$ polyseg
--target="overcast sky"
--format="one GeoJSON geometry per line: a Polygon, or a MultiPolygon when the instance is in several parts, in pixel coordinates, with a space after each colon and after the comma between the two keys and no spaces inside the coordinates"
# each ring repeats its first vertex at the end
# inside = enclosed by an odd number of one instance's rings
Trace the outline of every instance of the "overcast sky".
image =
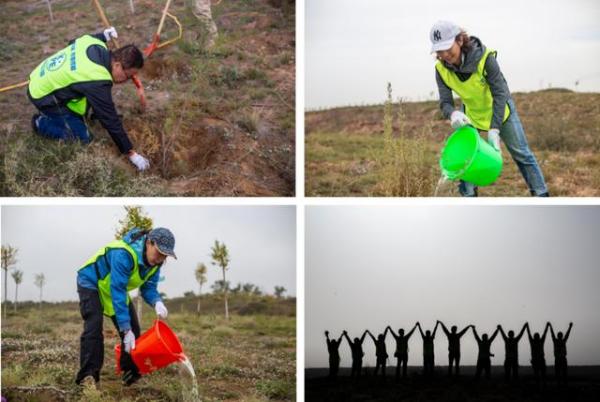
{"type": "MultiPolygon", "coordinates": [[[[204,206],[145,206],[144,209],[153,220],[155,227],[163,226],[171,229],[175,236],[177,261],[169,257],[161,272],[166,279],[159,284],[159,291],[165,292],[168,297],[182,296],[185,291],[197,291],[198,287],[194,274],[197,263],[204,262],[208,269],[208,282],[203,287],[203,292],[208,292],[215,280],[221,279],[221,269],[211,265],[210,249],[216,239],[226,244],[230,253],[230,267],[226,274],[228,279],[234,286],[239,282],[257,284],[264,292],[273,293],[274,286],[285,286],[289,295],[296,295],[295,206],[224,206],[220,207],[204,206]]],[[[88,258],[107,243],[113,240],[118,221],[125,216],[124,208],[116,206],[2,206],[2,245],[9,244],[19,249],[17,268],[24,272],[24,279],[19,288],[19,300],[39,299],[39,290],[34,284],[34,275],[43,272],[48,280],[44,290],[44,299],[52,301],[77,300],[76,283],[76,272],[88,258]]],[[[14,280],[9,276],[9,299],[14,298],[14,280]]]]}
{"type": "MultiPolygon", "coordinates": [[[[547,321],[551,321],[555,329],[565,331],[571,320],[575,324],[567,344],[569,364],[581,365],[600,364],[600,317],[598,313],[600,277],[600,206],[427,206],[311,207],[306,209],[305,354],[307,367],[326,367],[328,357],[324,334],[326,328],[337,338],[345,328],[353,338],[368,328],[377,336],[389,323],[395,330],[411,328],[418,319],[426,329],[432,329],[437,319],[460,328],[472,323],[477,326],[479,334],[491,333],[499,323],[506,329],[519,329],[528,320],[533,330],[541,331],[547,321]]],[[[461,364],[476,364],[476,345],[470,330],[463,338],[461,364]]],[[[409,365],[422,365],[422,341],[417,329],[410,341],[409,365]]],[[[440,328],[435,339],[436,365],[447,365],[447,340],[440,328]]],[[[492,346],[492,364],[503,364],[504,345],[500,335],[492,346]]],[[[375,346],[368,336],[364,345],[366,365],[374,365],[375,346]]],[[[530,350],[525,335],[520,344],[520,364],[529,364],[530,350]]],[[[351,359],[348,344],[344,341],[340,348],[342,366],[351,366],[351,359]]],[[[387,348],[391,364],[395,365],[395,341],[388,333],[387,348]]],[[[546,343],[546,360],[553,365],[552,343],[549,334],[546,343]]]]}
{"type": "Polygon", "coordinates": [[[575,81],[580,80],[578,90],[599,92],[600,86],[600,2],[596,0],[506,0],[499,2],[468,0],[457,2],[438,0],[306,0],[305,17],[305,96],[307,109],[365,103],[381,103],[386,97],[386,82],[392,82],[395,98],[400,97],[416,100],[432,99],[432,90],[437,100],[434,70],[435,59],[430,53],[429,31],[437,20],[450,20],[463,27],[471,34],[480,38],[485,45],[498,51],[498,61],[511,91],[533,91],[551,86],[575,89],[575,81]]]}

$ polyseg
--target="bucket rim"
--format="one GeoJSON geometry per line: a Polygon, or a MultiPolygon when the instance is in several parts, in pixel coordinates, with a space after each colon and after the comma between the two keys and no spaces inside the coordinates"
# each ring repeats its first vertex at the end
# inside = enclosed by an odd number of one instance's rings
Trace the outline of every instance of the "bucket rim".
{"type": "Polygon", "coordinates": [[[442,159],[440,159],[440,166],[442,170],[443,175],[447,177],[451,180],[455,180],[457,178],[462,176],[470,167],[473,163],[475,158],[473,157],[480,149],[480,143],[481,139],[477,137],[481,137],[477,128],[471,125],[461,127],[454,131],[447,141],[442,152],[442,156],[450,140],[456,133],[464,127],[473,129],[467,131],[473,136],[477,136],[475,142],[475,148],[467,164],[463,168],[458,171],[448,175],[448,170],[442,166],[442,159]]]}

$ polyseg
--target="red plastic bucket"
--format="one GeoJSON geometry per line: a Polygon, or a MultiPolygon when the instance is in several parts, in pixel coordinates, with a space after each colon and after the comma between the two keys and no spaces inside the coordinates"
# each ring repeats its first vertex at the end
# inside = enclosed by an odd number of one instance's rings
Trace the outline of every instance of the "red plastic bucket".
{"type": "MultiPolygon", "coordinates": [[[[166,323],[160,320],[156,320],[153,326],[138,338],[136,339],[135,346],[131,353],[132,359],[138,368],[141,374],[147,374],[166,366],[174,362],[183,360],[185,357],[182,346],[174,332],[169,327],[166,323]]],[[[117,369],[117,373],[121,372],[120,364],[121,344],[115,345],[115,353],[117,369]]]]}

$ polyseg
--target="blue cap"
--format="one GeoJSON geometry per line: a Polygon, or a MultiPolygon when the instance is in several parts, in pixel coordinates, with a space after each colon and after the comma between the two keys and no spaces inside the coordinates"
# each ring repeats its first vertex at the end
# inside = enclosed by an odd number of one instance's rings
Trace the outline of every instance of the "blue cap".
{"type": "Polygon", "coordinates": [[[165,228],[156,228],[151,230],[148,234],[147,238],[152,241],[156,245],[158,249],[161,254],[171,256],[177,258],[174,252],[175,242],[174,236],[170,230],[165,228]]]}

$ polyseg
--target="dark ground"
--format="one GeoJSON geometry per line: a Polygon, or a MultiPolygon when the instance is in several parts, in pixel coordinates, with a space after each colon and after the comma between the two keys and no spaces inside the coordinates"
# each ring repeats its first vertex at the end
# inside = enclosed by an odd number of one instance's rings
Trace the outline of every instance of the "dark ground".
{"type": "Polygon", "coordinates": [[[529,367],[520,367],[520,382],[505,383],[503,375],[503,366],[492,366],[492,380],[481,379],[477,382],[474,378],[475,366],[461,366],[461,378],[449,378],[446,374],[447,367],[436,367],[435,377],[430,381],[423,378],[420,367],[408,367],[408,379],[395,382],[395,366],[388,366],[386,379],[373,377],[373,367],[367,367],[367,376],[363,376],[359,381],[350,378],[350,368],[341,368],[339,377],[334,380],[328,378],[328,368],[305,369],[305,401],[312,401],[469,401],[600,401],[600,366],[579,366],[569,367],[569,383],[567,387],[558,387],[554,379],[553,365],[548,367],[548,381],[545,389],[539,388],[536,384],[529,367]]]}

